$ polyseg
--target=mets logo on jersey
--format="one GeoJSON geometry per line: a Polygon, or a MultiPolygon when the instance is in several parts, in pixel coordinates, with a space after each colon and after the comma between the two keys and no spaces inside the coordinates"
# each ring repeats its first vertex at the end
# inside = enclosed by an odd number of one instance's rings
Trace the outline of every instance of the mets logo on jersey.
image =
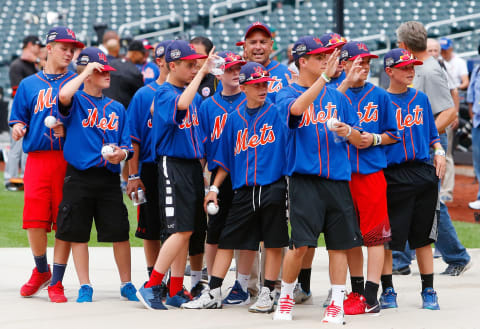
{"type": "Polygon", "coordinates": [[[148,118],[147,124],[147,128],[150,128],[151,130],[152,126],[152,118],[150,118],[149,120],[148,118]]]}
{"type": "Polygon", "coordinates": [[[275,76],[274,76],[269,77],[275,80],[273,81],[269,81],[268,84],[268,88],[267,92],[270,93],[274,93],[278,92],[283,88],[283,84],[281,79],[279,79],[275,76]]]}
{"type": "Polygon", "coordinates": [[[359,118],[359,122],[360,124],[364,123],[368,123],[374,121],[374,122],[378,121],[378,105],[374,104],[373,102],[369,102],[365,107],[364,105],[364,112],[357,112],[359,118]]]}
{"type": "Polygon", "coordinates": [[[91,127],[96,127],[104,131],[108,130],[113,131],[118,131],[118,121],[119,117],[114,111],[108,115],[108,120],[105,116],[98,120],[98,112],[97,107],[93,109],[88,109],[88,117],[82,121],[82,125],[84,128],[91,127]]]}
{"type": "Polygon", "coordinates": [[[196,111],[193,111],[192,115],[190,109],[187,109],[187,113],[181,124],[177,127],[179,127],[179,129],[191,128],[193,124],[193,126],[199,126],[198,117],[196,111]]]}
{"type": "Polygon", "coordinates": [[[46,108],[46,109],[50,109],[55,103],[56,105],[56,95],[52,100],[52,88],[47,88],[49,89],[43,89],[39,91],[36,105],[34,109],[34,114],[41,112],[46,108]]]}
{"type": "Polygon", "coordinates": [[[273,129],[272,131],[272,126],[265,123],[259,131],[261,136],[254,134],[248,138],[248,128],[243,129],[238,131],[237,134],[236,143],[234,153],[235,156],[239,154],[243,151],[245,151],[249,148],[255,148],[260,145],[265,145],[268,143],[275,143],[275,135],[273,129]]]}
{"type": "Polygon", "coordinates": [[[414,125],[423,125],[423,108],[421,108],[418,104],[413,110],[413,114],[409,113],[403,117],[402,114],[402,110],[401,108],[397,108],[396,112],[396,116],[397,126],[398,130],[402,130],[406,127],[411,127],[414,125]]]}
{"type": "Polygon", "coordinates": [[[225,113],[223,115],[215,117],[213,129],[211,135],[211,142],[212,142],[217,139],[219,139],[221,134],[222,134],[228,115],[229,114],[225,113]]]}
{"type": "Polygon", "coordinates": [[[301,123],[300,121],[299,128],[304,126],[308,126],[311,124],[326,123],[327,120],[333,117],[337,117],[337,109],[335,104],[328,102],[324,109],[327,111],[322,110],[315,114],[315,109],[313,104],[310,104],[307,110],[303,113],[301,123]]]}

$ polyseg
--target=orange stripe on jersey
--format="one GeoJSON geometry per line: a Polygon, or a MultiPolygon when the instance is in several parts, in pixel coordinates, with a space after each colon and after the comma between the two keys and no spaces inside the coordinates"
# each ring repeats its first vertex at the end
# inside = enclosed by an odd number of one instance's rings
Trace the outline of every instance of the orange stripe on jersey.
{"type": "MultiPolygon", "coordinates": [[[[413,159],[411,160],[414,160],[416,156],[415,155],[415,151],[414,144],[413,140],[412,127],[409,127],[410,131],[411,141],[413,153],[413,159]]],[[[408,104],[407,110],[408,108],[408,114],[410,114],[409,108],[410,110],[410,105],[416,97],[418,93],[418,90],[416,90],[416,92],[414,96],[412,98],[408,104]]]]}
{"type": "MultiPolygon", "coordinates": [[[[402,132],[403,136],[403,139],[402,139],[405,155],[405,160],[408,160],[408,158],[405,142],[405,131],[404,128],[402,132]]],[[[397,104],[395,102],[391,101],[397,108],[401,110],[401,107],[397,104]]],[[[402,124],[403,126],[403,123],[402,124]]]]}

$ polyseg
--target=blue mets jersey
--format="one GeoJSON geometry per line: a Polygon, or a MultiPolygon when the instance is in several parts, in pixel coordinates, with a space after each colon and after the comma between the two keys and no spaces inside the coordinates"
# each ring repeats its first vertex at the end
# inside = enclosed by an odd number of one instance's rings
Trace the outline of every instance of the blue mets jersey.
{"type": "Polygon", "coordinates": [[[288,69],[288,67],[274,60],[272,60],[269,65],[265,67],[269,73],[271,78],[276,80],[274,81],[268,81],[268,97],[271,102],[275,102],[275,97],[278,92],[283,88],[289,85],[288,81],[285,75],[291,77],[291,73],[288,69]]]}
{"type": "MultiPolygon", "coordinates": [[[[367,81],[364,86],[360,88],[348,88],[346,94],[358,116],[360,126],[365,132],[380,134],[385,133],[390,137],[399,142],[400,138],[395,117],[395,110],[386,91],[373,85],[367,81]]],[[[349,156],[352,169],[354,173],[368,174],[376,172],[387,167],[387,160],[383,146],[372,146],[362,149],[357,149],[354,145],[349,145],[349,156]]]]}
{"type": "Polygon", "coordinates": [[[335,78],[331,78],[331,81],[325,84],[329,87],[336,88],[334,89],[338,88],[343,81],[346,77],[346,73],[343,71],[340,75],[340,76],[335,78]]]}
{"type": "Polygon", "coordinates": [[[390,99],[395,109],[397,126],[401,138],[400,142],[385,147],[388,166],[409,161],[415,161],[428,162],[430,157],[429,150],[432,145],[440,141],[429,101],[426,95],[422,92],[410,87],[407,92],[400,94],[393,94],[389,93],[390,99]]]}
{"type": "Polygon", "coordinates": [[[152,117],[150,109],[156,92],[160,86],[157,82],[153,82],[139,89],[135,94],[131,101],[127,110],[128,121],[130,130],[130,134],[132,141],[138,143],[140,147],[139,162],[154,162],[155,159],[152,153],[152,149],[151,145],[152,141],[152,117]]]}
{"type": "Polygon", "coordinates": [[[177,110],[178,101],[184,89],[165,82],[160,86],[155,95],[154,108],[153,123],[152,150],[154,158],[157,159],[161,156],[166,156],[185,159],[200,159],[204,157],[204,150],[202,142],[202,137],[198,119],[198,110],[202,101],[202,97],[196,93],[194,98],[187,110],[177,110]]]}
{"type": "Polygon", "coordinates": [[[22,80],[18,88],[13,101],[9,125],[12,126],[17,123],[21,123],[25,125],[26,129],[26,133],[23,139],[23,151],[26,153],[34,151],[59,150],[63,150],[64,139],[54,137],[54,131],[45,126],[44,121],[47,116],[59,117],[58,108],[58,93],[61,88],[77,74],[69,72],[62,77],[56,80],[52,79],[55,75],[48,75],[50,79],[47,79],[43,72],[39,72],[22,80]]]}
{"type": "Polygon", "coordinates": [[[351,174],[351,168],[348,157],[348,146],[345,139],[341,139],[328,129],[326,123],[328,119],[335,117],[355,129],[360,130],[358,117],[345,96],[334,88],[324,87],[316,99],[301,116],[291,115],[290,110],[295,101],[307,88],[294,83],[280,91],[277,95],[277,103],[283,120],[291,130],[287,144],[288,150],[288,175],[295,173],[315,175],[334,180],[350,180],[351,174]]]}
{"type": "Polygon", "coordinates": [[[159,76],[160,75],[160,71],[158,67],[155,63],[151,62],[146,62],[143,64],[136,64],[137,67],[142,74],[144,83],[144,85],[148,85],[149,84],[156,80],[159,76]]]}
{"type": "Polygon", "coordinates": [[[236,110],[229,114],[213,161],[226,170],[231,176],[233,189],[237,189],[243,186],[260,186],[273,183],[285,175],[286,163],[286,127],[281,120],[277,107],[267,100],[264,105],[253,112],[249,109],[247,110],[245,102],[236,110]]]}
{"type": "Polygon", "coordinates": [[[243,92],[231,103],[227,101],[222,97],[221,93],[217,92],[211,97],[202,102],[199,112],[199,122],[202,130],[202,134],[204,137],[203,141],[208,165],[208,170],[213,171],[218,165],[213,159],[218,147],[220,138],[226,122],[228,114],[234,111],[241,104],[245,103],[245,95],[243,92]]]}
{"type": "Polygon", "coordinates": [[[128,124],[127,125],[125,109],[122,104],[107,97],[95,97],[87,94],[83,91],[77,91],[73,96],[71,105],[68,109],[68,114],[61,117],[67,130],[64,151],[64,157],[67,162],[79,170],[85,170],[94,167],[105,167],[109,170],[116,173],[120,173],[120,164],[113,164],[105,160],[101,154],[101,150],[104,144],[114,143],[119,147],[127,150],[133,154],[128,124]]]}

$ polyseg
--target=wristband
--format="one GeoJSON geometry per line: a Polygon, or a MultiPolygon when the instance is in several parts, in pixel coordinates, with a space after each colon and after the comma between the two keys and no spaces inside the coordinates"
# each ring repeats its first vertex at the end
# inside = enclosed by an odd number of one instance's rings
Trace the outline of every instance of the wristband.
{"type": "Polygon", "coordinates": [[[351,135],[352,131],[351,125],[350,127],[348,124],[348,130],[349,128],[348,132],[345,137],[349,137],[351,135]]]}
{"type": "Polygon", "coordinates": [[[382,141],[382,138],[380,134],[376,134],[375,133],[371,134],[373,135],[373,140],[372,145],[375,146],[381,145],[382,141]]]}
{"type": "Polygon", "coordinates": [[[133,174],[135,175],[129,175],[128,177],[128,181],[137,180],[135,179],[140,179],[140,176],[137,174],[133,174]]]}
{"type": "Polygon", "coordinates": [[[217,195],[219,194],[219,190],[215,185],[211,185],[209,188],[209,192],[213,192],[217,194],[217,195]]]}
{"type": "Polygon", "coordinates": [[[124,149],[121,150],[125,153],[125,156],[123,160],[124,162],[128,157],[129,153],[128,150],[124,149]]]}
{"type": "Polygon", "coordinates": [[[325,82],[329,83],[331,80],[331,78],[327,76],[327,75],[324,71],[321,75],[321,76],[325,81],[325,82]]]}
{"type": "Polygon", "coordinates": [[[442,149],[435,149],[435,153],[434,154],[435,156],[439,155],[440,156],[444,156],[446,155],[444,150],[442,149]]]}

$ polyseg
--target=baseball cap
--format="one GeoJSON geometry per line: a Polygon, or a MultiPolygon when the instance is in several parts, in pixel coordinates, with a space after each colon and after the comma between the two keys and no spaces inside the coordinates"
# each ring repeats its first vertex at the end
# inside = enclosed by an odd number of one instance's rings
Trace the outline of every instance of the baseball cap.
{"type": "Polygon", "coordinates": [[[408,51],[404,49],[400,48],[395,48],[386,53],[384,57],[384,69],[388,67],[400,67],[405,66],[410,64],[417,65],[422,65],[423,63],[422,61],[418,60],[408,51]]]}
{"type": "Polygon", "coordinates": [[[102,64],[104,66],[102,70],[102,72],[107,71],[115,71],[117,70],[109,65],[108,66],[108,61],[106,55],[99,49],[95,47],[90,47],[83,49],[79,55],[77,61],[77,66],[86,66],[88,63],[95,62],[102,64]]]}
{"type": "Polygon", "coordinates": [[[269,27],[267,25],[257,21],[249,25],[246,30],[244,36],[244,40],[236,43],[237,46],[242,46],[245,42],[245,40],[251,32],[257,29],[264,31],[271,39],[272,36],[271,31],[269,27]]]}
{"type": "Polygon", "coordinates": [[[269,73],[264,66],[258,63],[254,62],[248,62],[242,66],[239,76],[239,84],[252,84],[264,82],[269,81],[275,81],[271,78],[269,73]]]}
{"type": "Polygon", "coordinates": [[[452,40],[446,37],[443,37],[439,39],[439,43],[441,47],[442,50],[446,50],[453,47],[453,43],[452,40]]]}
{"type": "Polygon", "coordinates": [[[186,60],[201,59],[209,57],[207,56],[196,53],[195,48],[185,40],[175,40],[170,43],[167,47],[165,51],[165,59],[167,63],[172,62],[178,60],[186,60]]]}
{"type": "Polygon", "coordinates": [[[337,33],[330,32],[323,34],[320,38],[320,39],[325,48],[328,48],[332,50],[338,48],[342,47],[346,43],[346,39],[337,33]]]}
{"type": "Polygon", "coordinates": [[[351,41],[351,42],[346,43],[342,48],[340,56],[340,61],[344,61],[348,60],[352,61],[359,57],[378,58],[378,56],[370,53],[367,46],[364,43],[355,41],[351,41]]]}
{"type": "Polygon", "coordinates": [[[218,56],[223,58],[225,61],[225,69],[227,69],[237,64],[244,65],[248,62],[243,60],[241,56],[233,52],[229,51],[224,51],[217,54],[218,56]]]}
{"type": "Polygon", "coordinates": [[[23,44],[22,48],[24,48],[26,47],[28,43],[32,43],[34,45],[38,45],[41,47],[45,46],[41,43],[41,42],[38,36],[34,35],[27,35],[23,40],[23,44]]]}
{"type": "Polygon", "coordinates": [[[139,40],[132,40],[128,46],[128,51],[136,51],[145,52],[146,50],[145,46],[144,45],[143,41],[139,40]]]}
{"type": "Polygon", "coordinates": [[[305,36],[298,39],[295,43],[293,47],[291,52],[293,57],[295,61],[305,55],[315,54],[327,52],[329,49],[324,47],[323,44],[319,38],[311,36],[305,36]]]}
{"type": "Polygon", "coordinates": [[[143,39],[142,41],[144,48],[148,50],[153,49],[155,48],[149,43],[150,42],[146,39],[143,39]]]}
{"type": "Polygon", "coordinates": [[[165,55],[165,51],[168,46],[174,40],[164,40],[157,44],[157,45],[155,49],[155,56],[156,58],[160,58],[164,56],[165,55]]]}
{"type": "Polygon", "coordinates": [[[55,42],[72,43],[77,48],[84,48],[85,46],[83,43],[77,40],[75,34],[72,30],[62,26],[58,26],[53,28],[48,32],[46,40],[46,43],[55,42]]]}

